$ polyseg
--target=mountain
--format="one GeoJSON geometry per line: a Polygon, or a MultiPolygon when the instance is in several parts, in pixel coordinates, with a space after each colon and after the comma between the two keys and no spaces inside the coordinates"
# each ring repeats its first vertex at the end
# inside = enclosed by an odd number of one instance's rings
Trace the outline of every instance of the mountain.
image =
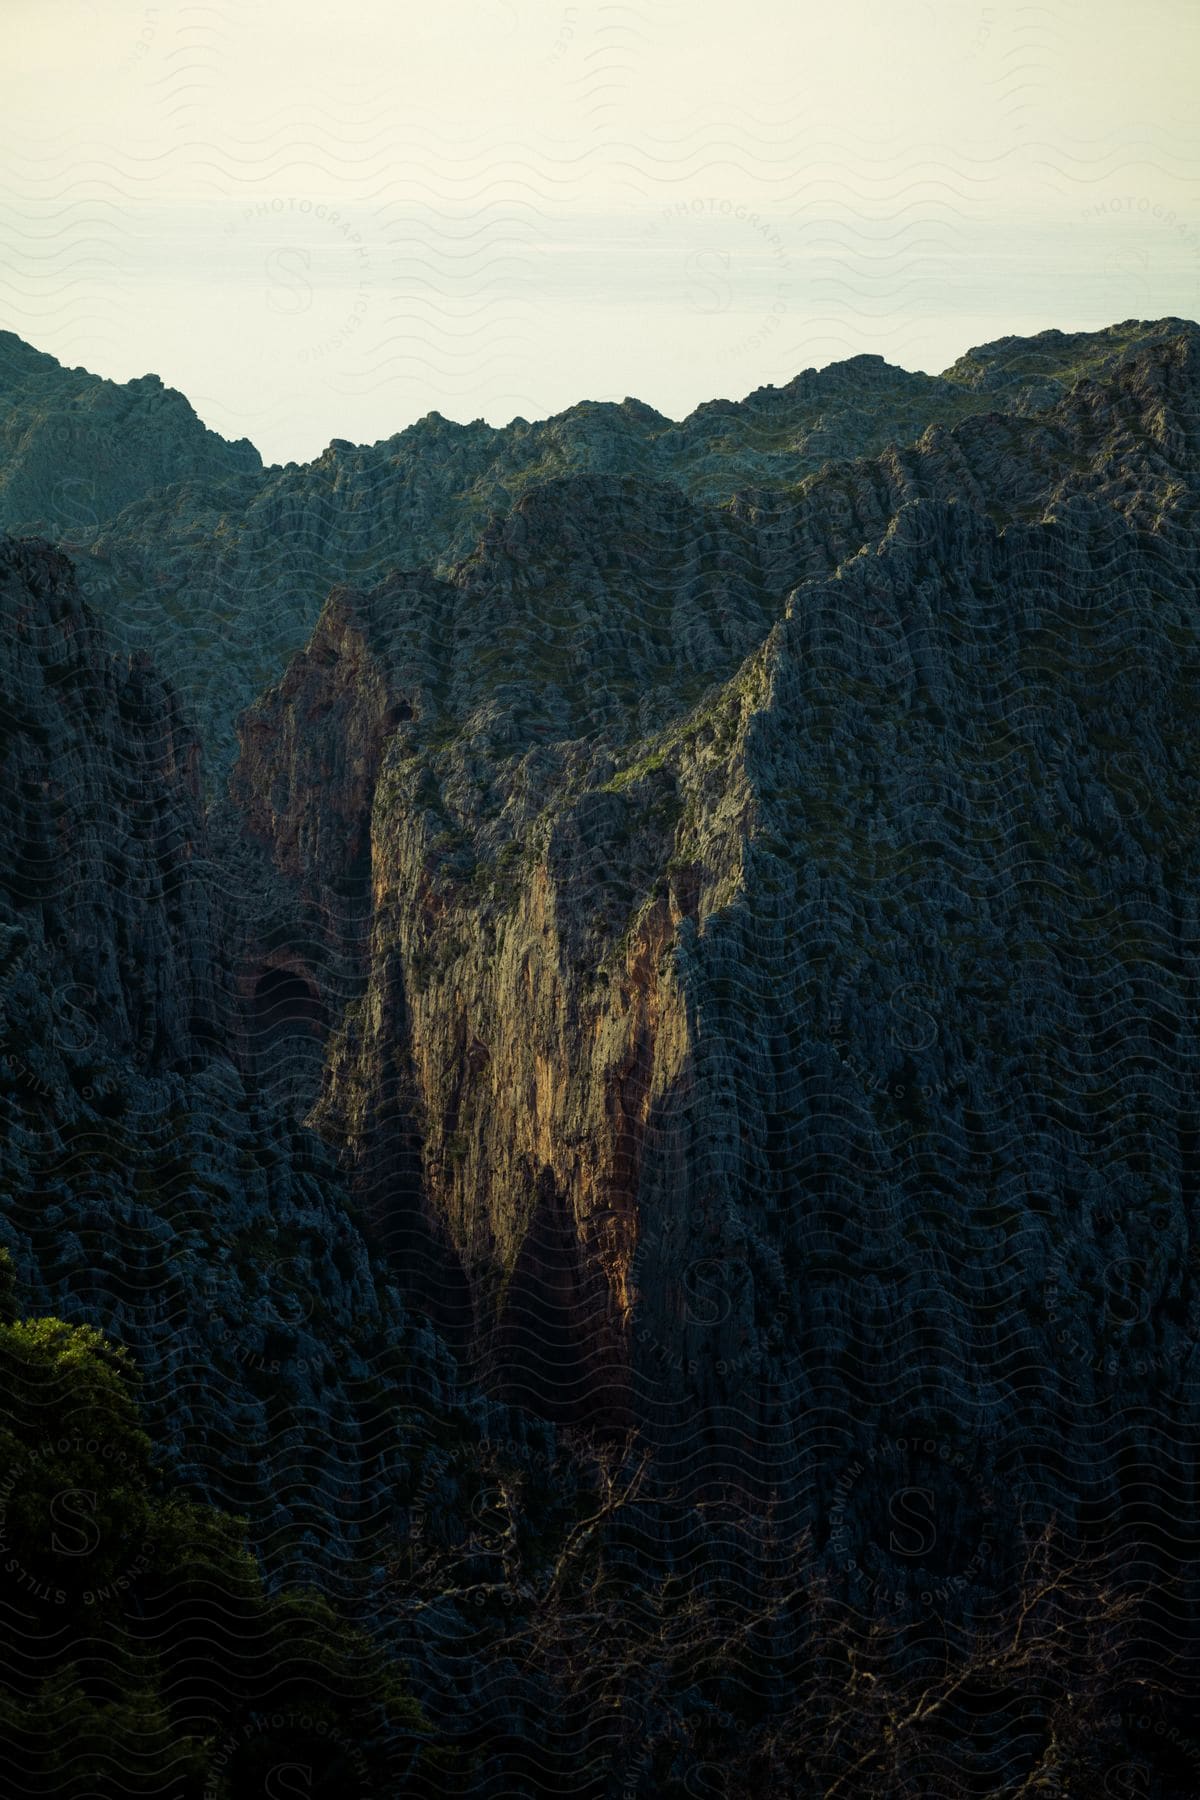
{"type": "Polygon", "coordinates": [[[542,484],[448,578],[398,575],[368,592],[335,589],[307,649],[246,717],[231,793],[249,831],[313,910],[305,978],[319,994],[328,962],[357,945],[365,992],[335,1014],[315,1124],[346,1149],[360,1201],[384,1234],[416,1213],[452,1248],[478,1334],[499,1333],[518,1391],[616,1423],[661,1406],[709,1460],[731,1403],[807,1494],[799,1448],[848,1417],[877,1430],[902,1398],[920,1420],[952,1415],[980,1456],[1052,1419],[1062,1440],[1143,1393],[1132,1353],[1103,1382],[1084,1364],[1048,1378],[1066,1313],[1103,1364],[1105,1270],[1126,1256],[1144,1285],[1136,1331],[1177,1385],[1188,1365],[1192,1183],[1194,772],[1187,747],[1196,693],[1194,473],[1199,332],[1146,346],[1029,421],[992,415],[929,430],[911,450],[829,468],[794,491],[710,510],[662,484],[590,474],[542,484]],[[1123,1192],[1154,1211],[1154,1236],[1115,1224],[1123,1192]],[[971,1270],[992,1251],[1002,1288],[974,1295],[971,1270]],[[718,1290],[689,1314],[688,1278],[702,1268],[718,1290]],[[672,1382],[655,1358],[668,1343],[688,1373],[672,1382]],[[847,1294],[845,1267],[875,1274],[847,1294]]]}
{"type": "Polygon", "coordinates": [[[20,1289],[35,1310],[98,1322],[133,1352],[146,1379],[143,1403],[174,1469],[237,1512],[250,1512],[274,1557],[289,1565],[345,1556],[354,1518],[376,1531],[400,1499],[380,1468],[365,1476],[361,1450],[383,1418],[368,1377],[373,1347],[408,1370],[386,1409],[417,1403],[428,1385],[444,1418],[453,1405],[454,1365],[402,1310],[350,1215],[337,1163],[278,1101],[287,1072],[243,1071],[245,1030],[234,959],[253,901],[236,887],[232,864],[216,860],[200,800],[197,745],[175,695],[143,658],[115,656],[62,554],[40,541],[4,539],[0,576],[6,784],[0,820],[4,851],[4,972],[0,980],[5,1130],[0,1135],[0,1188],[6,1197],[3,1231],[20,1289]],[[317,1502],[323,1486],[350,1488],[370,1482],[349,1512],[317,1502]]]}
{"type": "Polygon", "coordinates": [[[677,424],[636,401],[580,404],[544,422],[458,425],[434,413],[390,439],[359,448],[337,439],[313,463],[264,469],[248,444],[228,444],[202,428],[183,399],[150,376],[122,387],[70,370],[11,338],[0,339],[0,362],[11,393],[0,477],[0,529],[48,531],[79,553],[80,586],[122,644],[148,650],[187,696],[203,733],[214,778],[223,777],[234,752],[233,721],[311,632],[328,589],[337,581],[378,579],[394,568],[429,566],[443,575],[471,551],[488,522],[545,480],[585,471],[666,480],[696,498],[719,505],[743,488],[792,486],[830,461],[871,455],[917,438],[926,427],[997,407],[1023,416],[1122,355],[1128,344],[1171,334],[1177,320],[1150,325],[1133,321],[1098,334],[1044,333],[1032,340],[1004,340],[971,352],[941,378],[911,373],[866,355],[759,390],[741,402],[713,400],[677,424]]]}
{"type": "MultiPolygon", "coordinates": [[[[211,471],[133,498],[75,563],[42,538],[3,541],[0,676],[7,776],[0,802],[0,1232],[25,1310],[103,1331],[142,1369],[145,1422],[174,1481],[245,1520],[268,1583],[313,1581],[397,1666],[437,1745],[427,1764],[380,1725],[385,1791],[800,1794],[1062,1792],[1122,1768],[1144,1792],[1187,1793],[1194,1662],[1200,1135],[1195,715],[1200,677],[1200,326],[1173,319],[985,345],[933,379],[862,358],[672,424],[633,402],[495,430],[432,419],[367,452],[336,445],[307,469],[211,471]],[[276,655],[270,681],[242,714],[228,783],[204,783],[237,692],[276,655]]],[[[239,1696],[205,1694],[202,1716],[236,1742],[239,1696]]]]}
{"type": "Polygon", "coordinates": [[[185,397],[150,374],[120,385],[97,377],[80,368],[68,369],[8,332],[0,332],[0,526],[11,533],[45,533],[80,553],[93,542],[102,525],[131,503],[181,482],[262,474],[261,457],[246,439],[231,444],[202,425],[185,397]]]}

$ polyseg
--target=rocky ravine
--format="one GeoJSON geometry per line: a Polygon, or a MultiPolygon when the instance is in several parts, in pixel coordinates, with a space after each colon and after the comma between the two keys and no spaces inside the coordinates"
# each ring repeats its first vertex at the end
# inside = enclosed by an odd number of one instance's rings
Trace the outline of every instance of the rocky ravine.
{"type": "MultiPolygon", "coordinates": [[[[410,1659],[417,1691],[451,1732],[466,1732],[485,1692],[520,1754],[563,1695],[513,1679],[503,1639],[485,1655],[440,1572],[399,1635],[387,1588],[397,1547],[468,1540],[476,1582],[518,1539],[480,1551],[492,1444],[551,1467],[579,1427],[653,1448],[660,1497],[634,1513],[632,1567],[679,1571],[693,1539],[719,1580],[747,1581],[726,1534],[697,1525],[728,1504],[811,1554],[848,1609],[957,1629],[1010,1597],[1026,1534],[1052,1518],[1067,1544],[1118,1552],[1126,1586],[1153,1591],[1145,1655],[1189,1678],[1197,1347],[1197,512],[1200,329],[1168,321],[987,347],[950,370],[952,413],[900,447],[861,423],[841,458],[771,455],[725,504],[661,466],[544,470],[455,557],[475,500],[439,526],[446,549],[422,567],[401,530],[382,581],[333,587],[307,644],[244,717],[228,796],[207,807],[191,710],[144,656],[114,652],[63,554],[40,540],[3,541],[3,625],[3,1232],[29,1310],[92,1320],[135,1351],[153,1427],[181,1478],[250,1517],[267,1568],[317,1571],[410,1659]]],[[[595,1792],[669,1791],[648,1747],[670,1708],[658,1697],[595,1792]]],[[[795,1687],[776,1639],[738,1689],[768,1708],[795,1687]]],[[[500,1793],[508,1766],[492,1732],[476,1791],[500,1793]]],[[[521,1541],[552,1541],[534,1503],[521,1541]]],[[[547,1474],[546,1507],[579,1508],[547,1474]]],[[[205,474],[225,492],[257,475],[205,474]]]]}
{"type": "MultiPolygon", "coordinates": [[[[3,846],[0,1104],[0,1236],[12,1253],[25,1310],[94,1322],[131,1350],[144,1376],[146,1414],[176,1473],[219,1503],[250,1516],[260,1551],[277,1572],[323,1568],[359,1584],[391,1535],[404,1527],[430,1451],[455,1437],[487,1435],[488,1403],[463,1387],[453,1361],[420,1318],[410,1317],[352,1216],[337,1159],[296,1123],[293,1090],[306,1074],[285,1053],[311,1026],[284,993],[265,1009],[257,987],[275,964],[255,939],[246,966],[246,921],[263,902],[252,869],[215,858],[199,796],[198,748],[173,692],[144,661],[115,655],[76,588],[69,560],[43,542],[0,540],[0,670],[6,765],[0,817],[3,846]]],[[[494,1436],[525,1436],[505,1411],[491,1421],[494,1436]]]]}
{"type": "MultiPolygon", "coordinates": [[[[610,1428],[635,1420],[700,1491],[769,1481],[844,1564],[846,1529],[874,1543],[892,1469],[858,1482],[848,1529],[838,1483],[891,1431],[910,1482],[933,1444],[949,1463],[965,1583],[1004,1560],[998,1517],[1055,1517],[1073,1534],[1131,1533],[1169,1560],[1163,1516],[1192,1517],[1196,1282],[1196,494],[1200,332],[1186,326],[1143,343],[1036,414],[972,417],[875,458],[828,466],[791,492],[755,493],[712,510],[663,485],[591,474],[547,483],[527,495],[446,578],[398,573],[368,592],[335,589],[306,651],[246,718],[232,792],[249,832],[323,919],[323,957],[345,948],[347,846],[361,881],[353,912],[363,989],[335,1014],[313,1127],[340,1147],[371,1226],[464,1328],[497,1391],[610,1428]]],[[[877,1578],[909,1579],[883,1552],[877,1578]]]]}

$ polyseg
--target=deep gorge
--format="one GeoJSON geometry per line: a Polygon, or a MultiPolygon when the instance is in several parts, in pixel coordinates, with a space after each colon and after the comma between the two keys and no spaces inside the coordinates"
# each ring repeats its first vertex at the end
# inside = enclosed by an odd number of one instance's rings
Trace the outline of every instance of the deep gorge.
{"type": "Polygon", "coordinates": [[[180,1792],[253,1793],[281,1733],[252,1710],[323,1718],[313,1792],[618,1795],[1073,1792],[1131,1760],[1167,1795],[1191,1793],[1197,1329],[1197,752],[1200,328],[1174,318],[983,345],[934,378],[861,357],[673,422],[631,401],[499,429],[429,418],[390,439],[267,470],[149,376],[120,388],[0,337],[4,780],[0,803],[0,1242],[8,1257],[16,1467],[53,1422],[133,1415],[101,1369],[136,1369],[136,1481],[71,1467],[54,1491],[106,1495],[92,1557],[112,1592],[90,1619],[135,1703],[125,1720],[60,1641],[76,1564],[52,1544],[25,1585],[38,1520],[5,1511],[25,1660],[50,1672],[7,1727],[27,1737],[31,1788],[59,1778],[52,1738],[121,1730],[126,1775],[70,1764],[64,1792],[168,1791],[171,1744],[188,1744],[180,1792]],[[48,498],[94,456],[93,413],[110,443],[100,528],[74,545],[48,498]],[[286,1608],[330,1651],[287,1685],[286,1608]],[[230,1637],[254,1663],[239,1692],[206,1584],[241,1608],[230,1637]],[[145,1568],[123,1555],[122,1507],[144,1520],[145,1568]]]}

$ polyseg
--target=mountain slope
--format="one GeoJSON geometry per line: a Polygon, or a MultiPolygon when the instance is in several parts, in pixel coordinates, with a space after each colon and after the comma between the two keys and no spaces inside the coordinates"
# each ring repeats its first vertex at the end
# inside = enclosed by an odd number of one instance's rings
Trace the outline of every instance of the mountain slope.
{"type": "MultiPolygon", "coordinates": [[[[344,1149],[372,1228],[447,1283],[500,1390],[569,1420],[638,1425],[707,1493],[751,1463],[832,1546],[837,1480],[889,1429],[943,1445],[967,1487],[1100,1536],[1151,1531],[1158,1502],[1117,1481],[1120,1467],[1168,1469],[1194,1425],[1187,1376],[1196,1347],[1196,861],[1195,756],[1199,332],[1190,327],[1128,352],[1035,418],[971,417],[905,451],[827,469],[795,490],[710,511],[663,485],[582,475],[531,492],[446,579],[399,575],[366,594],[336,590],[306,651],[247,717],[232,793],[250,832],[340,932],[339,845],[361,847],[364,991],[335,1024],[315,1125],[344,1149]]],[[[886,1502],[887,1471],[858,1495],[867,1536],[886,1502]]]]}
{"type": "Polygon", "coordinates": [[[270,1580],[313,1578],[368,1628],[460,1758],[428,1791],[616,1794],[766,1793],[859,1791],[864,1767],[932,1795],[1064,1789],[1157,1745],[1184,1749],[1195,1686],[1196,1364],[1200,1348],[1197,699],[1200,676],[1200,327],[1166,321],[986,345],[934,380],[861,359],[672,425],[633,403],[501,432],[429,421],[369,452],[337,446],[305,470],[204,474],[132,501],[81,567],[115,617],[192,668],[186,699],[144,654],[115,650],[64,555],[39,540],[0,545],[0,704],[7,778],[0,799],[0,1232],[29,1310],[93,1324],[128,1347],[145,1374],[146,1416],[174,1478],[248,1519],[270,1580]],[[227,793],[208,805],[191,704],[227,720],[241,684],[305,630],[308,639],[245,713],[227,793]],[[321,570],[337,576],[309,631],[321,570]],[[169,590],[189,623],[164,628],[169,590]]]}
{"type": "Polygon", "coordinates": [[[0,529],[16,534],[45,534],[80,552],[92,543],[103,524],[136,499],[194,477],[224,478],[261,474],[261,457],[246,439],[232,444],[204,427],[185,398],[150,374],[120,385],[97,377],[80,368],[68,369],[8,332],[0,332],[0,529]]]}
{"type": "Polygon", "coordinates": [[[0,526],[14,530],[51,528],[82,552],[82,588],[123,644],[149,649],[190,699],[217,772],[228,767],[234,716],[304,643],[330,585],[426,564],[445,574],[471,550],[492,515],[504,516],[523,495],[547,479],[585,471],[668,481],[704,501],[721,503],[743,488],[789,488],[829,461],[859,457],[914,440],[928,425],[994,409],[1025,416],[1050,404],[1083,375],[1098,375],[1132,345],[1169,338],[1179,321],[1117,325],[1105,332],[1008,340],[970,352],[941,378],[909,373],[870,355],[802,374],[781,388],[762,388],[742,402],[712,401],[677,424],[635,401],[580,404],[547,421],[457,425],[433,414],[386,441],[358,448],[337,440],[313,463],[261,470],[249,445],[227,445],[201,428],[183,401],[148,376],[123,388],[63,369],[15,340],[4,340],[10,387],[0,479],[0,526]]]}

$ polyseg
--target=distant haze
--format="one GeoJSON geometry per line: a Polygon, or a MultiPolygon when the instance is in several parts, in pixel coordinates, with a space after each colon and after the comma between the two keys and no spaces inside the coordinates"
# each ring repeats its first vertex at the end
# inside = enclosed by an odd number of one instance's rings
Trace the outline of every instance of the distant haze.
{"type": "Polygon", "coordinates": [[[1050,0],[1048,5],[978,5],[975,0],[751,0],[738,8],[708,0],[561,5],[555,0],[441,0],[433,6],[366,0],[343,12],[312,0],[244,0],[148,5],[128,0],[7,0],[3,15],[10,80],[0,134],[8,176],[1,205],[0,323],[63,360],[122,380],[151,370],[184,391],[210,426],[252,438],[269,460],[309,459],[333,437],[372,442],[435,408],[452,419],[542,417],[583,398],[639,397],[672,416],[865,350],[931,372],[996,336],[1200,311],[1200,134],[1195,103],[1200,11],[1190,0],[1050,0]]]}

